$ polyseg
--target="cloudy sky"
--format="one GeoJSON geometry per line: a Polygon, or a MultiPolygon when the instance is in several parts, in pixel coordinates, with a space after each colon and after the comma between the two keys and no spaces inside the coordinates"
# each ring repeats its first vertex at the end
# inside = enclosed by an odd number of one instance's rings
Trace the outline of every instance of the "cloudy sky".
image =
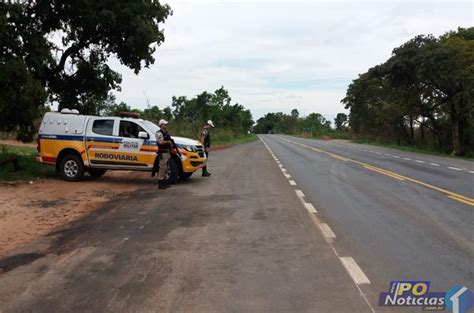
{"type": "Polygon", "coordinates": [[[183,95],[191,97],[205,90],[214,91],[222,85],[229,90],[234,102],[242,104],[252,112],[255,120],[268,112],[289,112],[296,107],[303,116],[316,111],[332,120],[337,113],[345,111],[340,101],[344,96],[348,84],[360,73],[390,57],[392,49],[419,34],[433,34],[437,36],[458,27],[468,27],[474,25],[474,10],[473,1],[458,2],[452,1],[439,2],[426,0],[414,1],[282,1],[260,0],[248,1],[206,0],[165,0],[175,12],[164,25],[166,40],[155,54],[156,62],[149,69],[145,69],[138,75],[112,61],[111,65],[123,75],[122,91],[116,93],[117,101],[123,101],[133,107],[144,108],[148,102],[161,108],[170,105],[172,95],[183,95]]]}

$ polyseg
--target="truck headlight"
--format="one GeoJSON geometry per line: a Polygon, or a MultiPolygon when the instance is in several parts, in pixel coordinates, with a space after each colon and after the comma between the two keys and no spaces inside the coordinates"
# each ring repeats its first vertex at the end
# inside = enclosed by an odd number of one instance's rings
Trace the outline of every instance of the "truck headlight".
{"type": "Polygon", "coordinates": [[[187,151],[192,152],[196,152],[196,147],[192,145],[181,145],[179,146],[187,151]]]}

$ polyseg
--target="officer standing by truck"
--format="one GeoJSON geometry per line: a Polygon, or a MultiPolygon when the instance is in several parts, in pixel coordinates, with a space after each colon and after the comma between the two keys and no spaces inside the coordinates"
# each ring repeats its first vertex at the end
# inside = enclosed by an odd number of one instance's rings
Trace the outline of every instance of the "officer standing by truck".
{"type": "MultiPolygon", "coordinates": [[[[203,144],[205,153],[207,160],[209,157],[209,149],[211,145],[210,136],[210,128],[214,128],[215,127],[212,121],[208,120],[206,124],[203,127],[202,132],[201,130],[200,142],[203,144]]],[[[202,176],[204,177],[208,177],[212,174],[211,173],[207,171],[207,166],[204,166],[202,170],[202,176]]]]}
{"type": "Polygon", "coordinates": [[[159,189],[165,189],[171,186],[166,181],[169,168],[170,152],[173,144],[167,128],[168,122],[162,118],[159,123],[160,130],[156,134],[156,139],[158,147],[159,169],[158,175],[159,183],[159,189]]]}

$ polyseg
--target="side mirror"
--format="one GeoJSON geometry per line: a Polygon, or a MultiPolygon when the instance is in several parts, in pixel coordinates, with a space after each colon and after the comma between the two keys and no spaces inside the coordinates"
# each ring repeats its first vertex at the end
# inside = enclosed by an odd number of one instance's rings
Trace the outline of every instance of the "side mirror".
{"type": "Polygon", "coordinates": [[[149,137],[148,133],[144,132],[145,131],[140,131],[138,134],[138,138],[143,139],[148,139],[149,137]]]}

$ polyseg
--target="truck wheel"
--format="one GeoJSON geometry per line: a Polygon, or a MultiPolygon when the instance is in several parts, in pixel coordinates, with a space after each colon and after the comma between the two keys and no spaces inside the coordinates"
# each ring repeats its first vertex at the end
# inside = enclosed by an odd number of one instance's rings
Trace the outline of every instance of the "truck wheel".
{"type": "Polygon", "coordinates": [[[103,176],[106,172],[108,170],[104,169],[99,169],[91,168],[93,169],[88,169],[88,171],[90,175],[90,176],[95,177],[99,177],[103,176]]]}
{"type": "Polygon", "coordinates": [[[78,156],[73,154],[68,154],[61,160],[60,167],[60,173],[64,180],[69,181],[78,181],[82,179],[84,172],[84,167],[82,159],[78,156]]]}
{"type": "Polygon", "coordinates": [[[192,176],[193,172],[183,172],[182,174],[181,172],[180,178],[183,180],[190,178],[192,176]]]}
{"type": "Polygon", "coordinates": [[[171,158],[170,162],[170,166],[169,171],[170,169],[168,181],[170,183],[174,183],[178,181],[180,172],[180,168],[175,158],[171,158]]]}

